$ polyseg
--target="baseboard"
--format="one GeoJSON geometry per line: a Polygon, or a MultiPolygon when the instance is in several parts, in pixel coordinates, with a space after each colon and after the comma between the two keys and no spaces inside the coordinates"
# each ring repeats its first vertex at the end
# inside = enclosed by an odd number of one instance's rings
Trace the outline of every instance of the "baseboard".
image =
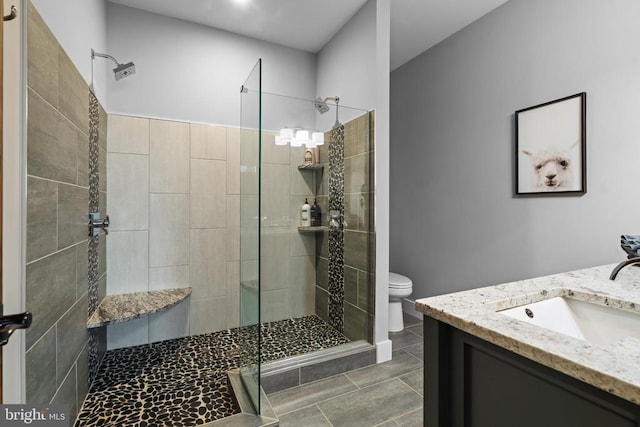
{"type": "Polygon", "coordinates": [[[402,301],[402,305],[403,311],[404,313],[416,318],[421,319],[423,318],[423,314],[420,312],[415,310],[415,300],[411,300],[405,297],[402,301]]]}

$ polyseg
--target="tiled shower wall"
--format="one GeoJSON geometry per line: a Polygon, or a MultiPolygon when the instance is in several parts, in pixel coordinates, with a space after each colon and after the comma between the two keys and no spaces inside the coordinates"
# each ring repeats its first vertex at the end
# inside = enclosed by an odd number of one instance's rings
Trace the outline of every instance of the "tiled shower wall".
{"type": "Polygon", "coordinates": [[[192,287],[192,297],[168,310],[123,323],[108,325],[108,348],[117,348],[214,331],[239,326],[239,272],[240,164],[239,129],[233,128],[110,114],[107,165],[109,175],[108,202],[111,222],[109,238],[107,294],[118,294],[188,286],[192,287]]]}
{"type": "MultiPolygon", "coordinates": [[[[351,340],[364,339],[371,342],[373,330],[374,300],[374,276],[370,272],[375,271],[374,258],[375,236],[373,226],[373,208],[375,191],[373,187],[374,135],[374,112],[370,112],[344,124],[344,143],[343,150],[332,150],[332,155],[343,155],[344,229],[342,237],[344,248],[344,283],[343,292],[335,292],[340,283],[330,283],[329,275],[331,258],[329,254],[330,237],[328,232],[319,234],[316,242],[317,250],[317,273],[315,293],[316,314],[331,323],[330,312],[335,317],[342,304],[343,332],[351,340]],[[335,309],[329,310],[333,303],[335,309]]],[[[321,148],[320,157],[325,169],[319,191],[319,202],[326,216],[330,196],[328,172],[330,161],[329,145],[325,144],[321,148]]],[[[326,133],[325,139],[329,141],[331,133],[326,133]]],[[[340,143],[334,137],[333,143],[340,143]]],[[[335,160],[334,164],[342,163],[335,160]]]]}
{"type": "MultiPolygon", "coordinates": [[[[315,280],[315,233],[303,233],[298,231],[301,217],[301,208],[306,198],[311,205],[319,176],[313,170],[299,170],[298,166],[304,163],[304,149],[299,147],[281,146],[275,145],[275,133],[263,132],[262,138],[261,173],[262,192],[261,231],[262,259],[261,284],[261,322],[267,322],[314,314],[315,304],[314,286],[315,280]]],[[[242,214],[251,214],[250,210],[242,214]]]]}
{"type": "MultiPolygon", "coordinates": [[[[236,128],[117,115],[109,115],[108,150],[110,232],[109,237],[107,294],[116,294],[188,286],[193,287],[190,299],[166,311],[123,323],[108,326],[108,348],[118,348],[239,326],[240,258],[240,220],[251,221],[258,207],[240,212],[240,196],[241,163],[240,130],[236,128]]],[[[262,321],[277,320],[314,313],[314,271],[315,236],[298,234],[299,210],[306,197],[311,198],[314,178],[299,171],[296,167],[302,163],[303,150],[275,146],[273,134],[264,133],[262,146],[263,222],[262,321]]],[[[243,156],[258,156],[254,143],[243,156]]],[[[251,194],[252,188],[244,188],[243,194],[251,194]]],[[[248,195],[247,200],[255,202],[256,196],[248,195]]]]}
{"type": "MultiPolygon", "coordinates": [[[[33,313],[33,324],[26,332],[26,402],[39,404],[56,403],[69,405],[73,418],[87,393],[89,377],[88,369],[89,349],[86,325],[88,314],[88,246],[87,227],[89,204],[89,88],[31,3],[27,5],[28,93],[27,160],[26,309],[33,313]]],[[[104,279],[104,263],[99,263],[97,277],[104,279]]],[[[106,118],[104,110],[99,106],[99,116],[106,118]]]]}

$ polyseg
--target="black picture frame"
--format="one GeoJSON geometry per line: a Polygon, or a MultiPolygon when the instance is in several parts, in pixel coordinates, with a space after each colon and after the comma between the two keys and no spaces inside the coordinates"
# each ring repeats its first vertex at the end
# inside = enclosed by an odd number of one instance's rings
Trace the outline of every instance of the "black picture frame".
{"type": "Polygon", "coordinates": [[[514,184],[516,197],[539,196],[580,196],[586,194],[586,91],[576,94],[515,111],[515,175],[514,184]]]}

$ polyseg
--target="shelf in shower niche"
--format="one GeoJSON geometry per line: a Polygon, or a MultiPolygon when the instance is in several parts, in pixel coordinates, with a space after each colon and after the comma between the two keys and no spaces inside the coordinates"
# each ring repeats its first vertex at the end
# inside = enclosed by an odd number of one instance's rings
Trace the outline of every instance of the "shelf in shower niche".
{"type": "Polygon", "coordinates": [[[330,230],[328,226],[299,226],[298,229],[299,232],[321,232],[330,230]]]}
{"type": "Polygon", "coordinates": [[[300,164],[302,165],[298,165],[298,169],[301,170],[321,170],[325,167],[324,166],[323,164],[300,164]]]}
{"type": "Polygon", "coordinates": [[[124,322],[167,309],[179,303],[187,298],[191,293],[191,287],[186,287],[124,294],[106,295],[87,323],[87,328],[94,328],[114,323],[124,322]]]}

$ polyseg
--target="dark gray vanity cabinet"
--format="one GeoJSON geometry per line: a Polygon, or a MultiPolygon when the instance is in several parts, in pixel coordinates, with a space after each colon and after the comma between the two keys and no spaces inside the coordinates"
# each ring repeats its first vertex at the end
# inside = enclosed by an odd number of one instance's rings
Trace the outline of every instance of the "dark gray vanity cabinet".
{"type": "Polygon", "coordinates": [[[425,385],[424,390],[424,426],[431,427],[640,427],[640,406],[494,345],[425,315],[424,320],[425,385]]]}

